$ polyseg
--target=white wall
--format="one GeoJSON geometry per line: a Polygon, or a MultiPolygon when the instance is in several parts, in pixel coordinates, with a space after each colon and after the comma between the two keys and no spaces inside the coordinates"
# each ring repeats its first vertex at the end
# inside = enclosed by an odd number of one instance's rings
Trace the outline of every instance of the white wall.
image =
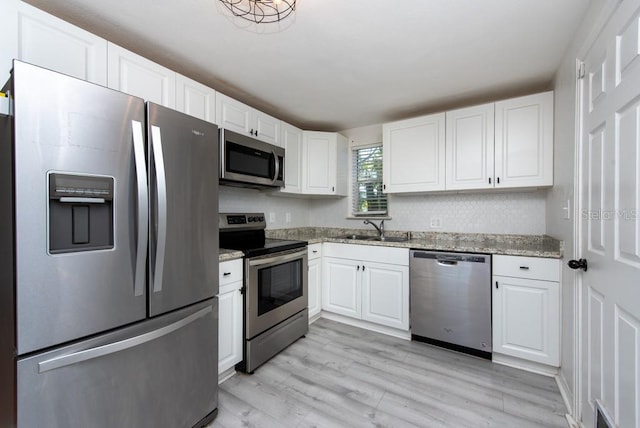
{"type": "MultiPolygon", "coordinates": [[[[483,233],[510,234],[545,234],[545,216],[546,190],[517,192],[476,192],[401,196],[389,195],[389,213],[392,219],[385,222],[387,229],[396,230],[483,233]],[[432,219],[440,219],[442,227],[435,229],[430,228],[432,219]]],[[[311,205],[310,221],[313,226],[356,228],[367,228],[361,220],[348,219],[350,198],[312,200],[311,205]]],[[[382,124],[378,124],[340,132],[347,137],[352,147],[380,143],[382,139],[382,124]]]]}
{"type": "Polygon", "coordinates": [[[605,2],[595,1],[591,5],[575,38],[567,52],[554,80],[555,101],[554,160],[554,187],[547,192],[546,209],[546,223],[547,233],[564,241],[564,254],[562,274],[562,324],[561,365],[560,374],[566,381],[572,395],[569,399],[573,403],[576,376],[575,357],[576,338],[575,333],[575,322],[576,308],[574,303],[576,295],[575,272],[567,267],[566,262],[572,258],[578,258],[574,244],[574,206],[576,196],[574,192],[576,129],[576,59],[584,45],[583,41],[593,30],[594,24],[605,2]],[[570,219],[565,219],[568,200],[570,219]]]}
{"type": "Polygon", "coordinates": [[[223,213],[226,212],[264,212],[266,215],[268,229],[303,227],[309,226],[310,201],[307,199],[299,199],[288,197],[272,196],[269,192],[250,189],[238,188],[226,186],[219,186],[219,211],[223,213]],[[291,221],[287,224],[286,217],[286,213],[290,213],[291,221]],[[270,222],[270,216],[273,212],[276,221],[270,222]]]}

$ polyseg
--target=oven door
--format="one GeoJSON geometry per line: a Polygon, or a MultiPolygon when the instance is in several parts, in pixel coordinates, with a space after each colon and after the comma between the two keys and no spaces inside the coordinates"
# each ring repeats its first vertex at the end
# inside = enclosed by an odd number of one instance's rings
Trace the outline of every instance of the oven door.
{"type": "Polygon", "coordinates": [[[246,259],[246,275],[245,338],[250,339],[292,316],[308,306],[308,286],[307,247],[300,249],[246,259]]]}

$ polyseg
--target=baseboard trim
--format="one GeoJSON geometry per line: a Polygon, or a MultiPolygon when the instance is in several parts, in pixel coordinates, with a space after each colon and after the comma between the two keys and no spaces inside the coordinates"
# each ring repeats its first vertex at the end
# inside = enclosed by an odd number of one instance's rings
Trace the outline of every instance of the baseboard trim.
{"type": "Polygon", "coordinates": [[[574,413],[572,408],[573,398],[573,394],[570,388],[566,379],[561,371],[559,371],[555,378],[556,383],[559,389],[560,393],[565,405],[567,412],[566,416],[568,421],[573,420],[572,416],[574,413]]]}
{"type": "Polygon", "coordinates": [[[323,311],[320,314],[321,317],[331,320],[372,331],[407,340],[411,340],[411,335],[409,331],[403,331],[369,322],[355,319],[341,315],[323,311]]]}
{"type": "Polygon", "coordinates": [[[220,384],[232,377],[236,374],[236,372],[235,367],[231,367],[218,375],[218,384],[220,384]]]}
{"type": "Polygon", "coordinates": [[[550,377],[556,377],[558,373],[558,368],[535,362],[527,361],[522,359],[501,354],[494,352],[492,356],[492,362],[503,365],[550,377]]]}

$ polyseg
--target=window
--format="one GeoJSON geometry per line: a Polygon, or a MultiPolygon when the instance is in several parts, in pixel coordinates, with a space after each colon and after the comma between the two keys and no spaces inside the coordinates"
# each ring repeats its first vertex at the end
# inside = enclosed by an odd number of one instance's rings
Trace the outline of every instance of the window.
{"type": "Polygon", "coordinates": [[[387,196],[382,192],[383,188],[382,169],[382,145],[377,146],[353,149],[352,186],[352,214],[355,216],[378,216],[387,214],[387,196]]]}

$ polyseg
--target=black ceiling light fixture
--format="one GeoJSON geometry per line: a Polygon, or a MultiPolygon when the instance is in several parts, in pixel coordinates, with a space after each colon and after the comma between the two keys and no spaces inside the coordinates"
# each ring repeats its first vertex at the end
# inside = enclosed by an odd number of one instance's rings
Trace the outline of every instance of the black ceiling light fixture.
{"type": "Polygon", "coordinates": [[[286,18],[295,11],[296,4],[296,0],[218,0],[229,9],[234,16],[242,18],[246,20],[257,24],[266,23],[273,23],[278,22],[286,18]]]}

